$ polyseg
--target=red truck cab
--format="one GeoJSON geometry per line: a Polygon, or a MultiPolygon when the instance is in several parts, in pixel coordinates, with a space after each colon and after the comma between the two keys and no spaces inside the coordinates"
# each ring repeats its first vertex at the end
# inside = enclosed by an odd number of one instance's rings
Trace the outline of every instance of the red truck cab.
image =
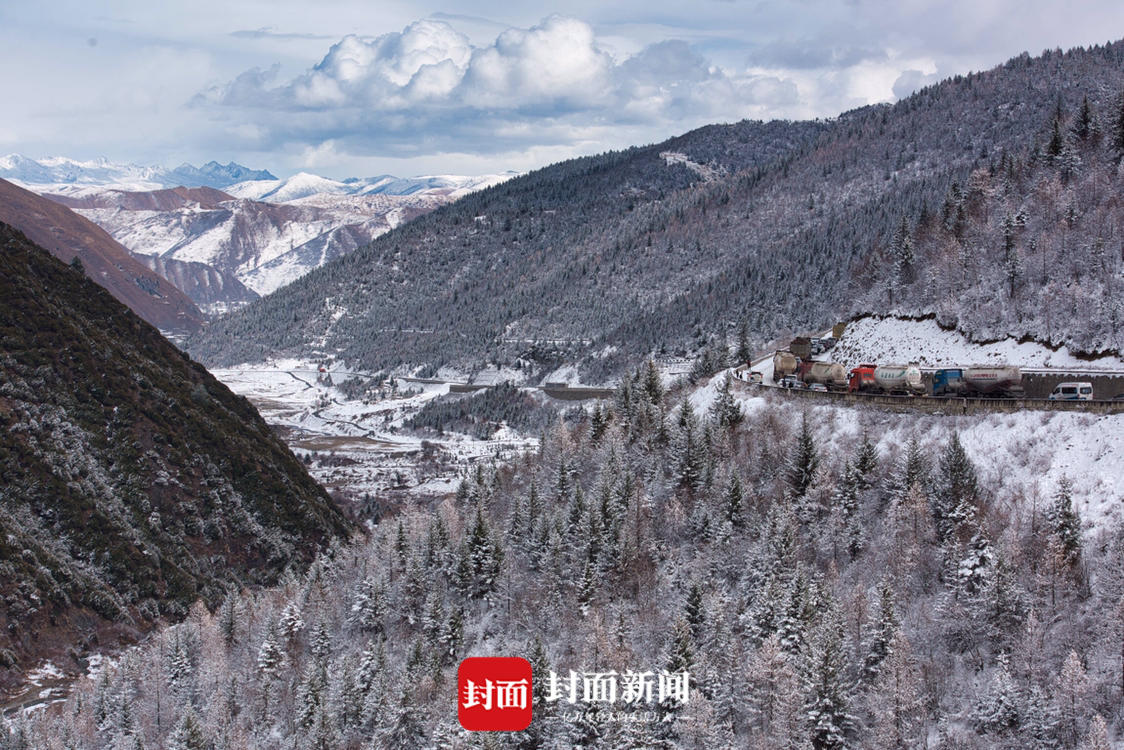
{"type": "Polygon", "coordinates": [[[875,387],[875,381],[874,372],[877,365],[873,364],[861,364],[850,371],[848,382],[848,392],[857,392],[869,390],[875,387]]]}

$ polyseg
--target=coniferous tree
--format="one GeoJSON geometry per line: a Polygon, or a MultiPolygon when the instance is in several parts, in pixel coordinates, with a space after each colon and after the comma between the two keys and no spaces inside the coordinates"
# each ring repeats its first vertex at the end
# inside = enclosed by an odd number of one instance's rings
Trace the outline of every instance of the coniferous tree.
{"type": "Polygon", "coordinates": [[[698,583],[694,582],[689,590],[684,611],[685,618],[696,641],[701,637],[706,621],[706,614],[703,601],[702,590],[698,583]]]}
{"type": "Polygon", "coordinates": [[[265,636],[258,652],[257,661],[258,670],[269,680],[277,676],[286,662],[285,654],[276,636],[274,627],[271,623],[267,628],[265,636]]]}
{"type": "Polygon", "coordinates": [[[399,518],[396,529],[396,533],[394,545],[395,557],[398,563],[397,567],[399,571],[405,571],[408,562],[409,546],[403,523],[399,518]]]}
{"type": "Polygon", "coordinates": [[[1013,731],[1019,728],[1024,714],[1019,694],[1010,673],[1007,654],[1000,654],[989,686],[977,705],[975,713],[975,724],[980,731],[992,733],[1001,733],[1013,731]]]}
{"type": "Polygon", "coordinates": [[[1053,121],[1051,137],[1047,146],[1047,154],[1052,158],[1056,159],[1061,156],[1064,146],[1064,140],[1061,132],[1060,117],[1056,117],[1053,121]]]}
{"type": "Polygon", "coordinates": [[[739,326],[738,333],[737,347],[735,355],[738,365],[742,365],[750,363],[753,357],[753,351],[750,349],[748,324],[744,319],[739,326]]]}
{"type": "Polygon", "coordinates": [[[832,499],[833,508],[838,515],[848,552],[852,559],[858,556],[864,547],[863,532],[858,514],[859,508],[860,476],[855,465],[847,461],[841,478],[832,499]]]}
{"type": "Polygon", "coordinates": [[[326,665],[332,649],[331,640],[326,623],[322,619],[314,628],[310,644],[310,651],[315,660],[322,665],[326,665]]]}
{"type": "MultiPolygon", "coordinates": [[[[965,554],[959,561],[956,573],[957,590],[973,596],[980,592],[992,571],[995,557],[990,540],[983,531],[977,527],[967,547],[965,554]]],[[[953,544],[951,539],[948,544],[953,544]]]]}
{"type": "Polygon", "coordinates": [[[1028,746],[1047,749],[1058,747],[1057,736],[1058,715],[1056,707],[1045,694],[1039,685],[1032,685],[1026,695],[1025,704],[1025,717],[1022,728],[1022,734],[1026,739],[1028,746]]]}
{"type": "Polygon", "coordinates": [[[873,479],[876,475],[878,470],[878,456],[877,449],[869,437],[869,433],[864,430],[855,458],[854,465],[858,475],[859,487],[861,491],[870,490],[873,486],[873,479]]]}
{"type": "Polygon", "coordinates": [[[312,663],[307,666],[297,692],[297,711],[296,720],[299,727],[307,731],[314,727],[323,710],[328,688],[326,667],[321,664],[312,663]]]}
{"type": "Polygon", "coordinates": [[[711,420],[721,428],[729,430],[738,425],[742,420],[744,416],[740,405],[732,394],[730,379],[728,375],[723,380],[716,399],[711,408],[711,420]]]}
{"type": "Polygon", "coordinates": [[[904,502],[909,495],[911,490],[916,486],[925,491],[929,486],[929,466],[918,438],[914,434],[907,444],[906,453],[892,480],[892,490],[893,500],[898,503],[904,502]]]}
{"type": "Polygon", "coordinates": [[[792,579],[786,592],[782,610],[776,620],[776,634],[783,648],[794,656],[804,654],[806,650],[808,633],[816,613],[809,582],[802,567],[792,579]]]}
{"type": "Polygon", "coordinates": [[[949,538],[957,528],[974,518],[975,514],[975,504],[978,498],[978,485],[975,468],[959,440],[958,434],[953,433],[939,463],[937,476],[933,494],[934,514],[939,536],[942,541],[949,538]]]}
{"type": "Polygon", "coordinates": [[[1079,559],[1081,551],[1081,523],[1080,518],[1074,506],[1072,496],[1072,483],[1068,478],[1063,476],[1059,482],[1053,503],[1048,513],[1048,519],[1052,527],[1052,532],[1058,539],[1067,557],[1071,562],[1075,562],[1079,559]]]}
{"type": "Polygon", "coordinates": [[[915,266],[916,260],[914,250],[914,243],[907,219],[903,216],[892,242],[893,270],[897,288],[913,282],[915,277],[915,266]]]}
{"type": "Polygon", "coordinates": [[[301,609],[300,605],[296,600],[292,600],[287,604],[282,613],[278,622],[278,628],[280,637],[289,642],[292,643],[304,628],[305,624],[301,614],[301,609]]]}
{"type": "Polygon", "coordinates": [[[611,415],[610,409],[603,409],[599,401],[594,407],[591,413],[590,420],[590,439],[595,444],[599,442],[608,426],[611,415]]]}
{"type": "Polygon", "coordinates": [[[1072,134],[1080,141],[1086,141],[1093,135],[1095,126],[1091,107],[1087,96],[1084,95],[1081,107],[1072,127],[1072,134]]]}
{"type": "Polygon", "coordinates": [[[743,507],[744,497],[741,482],[736,474],[731,474],[730,479],[723,497],[723,512],[726,520],[736,529],[744,528],[745,520],[743,507]]]}
{"type": "Polygon", "coordinates": [[[855,730],[855,719],[849,712],[849,692],[846,679],[841,626],[833,613],[828,612],[812,649],[808,679],[809,687],[806,700],[806,712],[811,731],[811,743],[816,750],[841,750],[848,747],[850,734],[855,730]]]}
{"type": "Polygon", "coordinates": [[[393,706],[393,713],[389,721],[379,733],[379,747],[389,750],[416,750],[424,745],[427,740],[419,709],[410,693],[408,688],[402,688],[400,699],[393,706]]]}
{"type": "Polygon", "coordinates": [[[464,644],[464,613],[462,608],[453,608],[441,636],[441,641],[443,652],[443,663],[452,663],[461,652],[464,644]]]}
{"type": "Polygon", "coordinates": [[[377,583],[371,578],[364,578],[359,584],[353,597],[349,614],[351,622],[365,632],[379,633],[383,631],[383,619],[384,611],[383,592],[377,583]]]}
{"type": "Polygon", "coordinates": [[[873,681],[881,673],[884,661],[891,656],[895,637],[899,628],[899,622],[896,610],[893,591],[888,580],[884,578],[879,587],[879,603],[878,620],[874,628],[863,667],[864,680],[873,681]]]}
{"type": "Polygon", "coordinates": [[[650,404],[658,406],[662,403],[664,392],[662,379],[653,359],[649,358],[645,363],[642,381],[644,394],[647,400],[650,404]]]}
{"type": "Polygon", "coordinates": [[[503,559],[503,551],[498,541],[494,541],[480,507],[477,507],[474,523],[466,538],[462,548],[461,563],[458,567],[459,581],[466,596],[473,599],[485,598],[495,590],[503,559]]]}
{"type": "Polygon", "coordinates": [[[678,458],[677,477],[679,486],[689,490],[694,490],[700,488],[704,479],[705,457],[698,425],[690,401],[685,399],[681,405],[678,426],[678,458]]]}
{"type": "Polygon", "coordinates": [[[209,750],[210,742],[203,729],[194,710],[189,705],[185,710],[175,730],[169,738],[167,744],[168,750],[209,750]]]}
{"type": "Polygon", "coordinates": [[[579,584],[577,599],[578,604],[578,608],[583,617],[587,616],[596,595],[596,581],[593,574],[593,566],[587,561],[584,568],[582,578],[579,584]]]}
{"type": "Polygon", "coordinates": [[[694,650],[692,644],[692,636],[690,627],[685,619],[681,618],[676,621],[672,632],[668,652],[666,668],[669,673],[678,673],[690,670],[695,662],[694,650]]]}
{"type": "Polygon", "coordinates": [[[787,480],[790,497],[796,499],[803,498],[816,479],[820,458],[806,413],[802,417],[800,433],[794,446],[787,467],[787,480]]]}
{"type": "Polygon", "coordinates": [[[1021,262],[1018,251],[1015,246],[1013,224],[1009,216],[1004,223],[1004,250],[1003,265],[1008,287],[1008,294],[1011,299],[1015,298],[1016,288],[1021,278],[1022,272],[1021,262]]]}
{"type": "Polygon", "coordinates": [[[239,615],[237,598],[231,593],[224,599],[219,612],[220,633],[225,646],[229,649],[237,642],[239,622],[239,615]]]}
{"type": "Polygon", "coordinates": [[[1117,161],[1124,157],[1124,95],[1121,95],[1115,105],[1115,115],[1113,119],[1113,128],[1111,145],[1116,155],[1117,161]]]}
{"type": "Polygon", "coordinates": [[[186,638],[182,627],[175,629],[171,642],[167,662],[167,672],[169,684],[174,690],[182,694],[189,694],[193,669],[193,665],[186,638]]]}

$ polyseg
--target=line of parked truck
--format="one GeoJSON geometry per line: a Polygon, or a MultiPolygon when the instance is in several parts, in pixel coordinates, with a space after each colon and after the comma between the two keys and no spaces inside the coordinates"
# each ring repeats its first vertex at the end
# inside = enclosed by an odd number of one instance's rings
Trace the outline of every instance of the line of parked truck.
{"type": "MultiPolygon", "coordinates": [[[[861,364],[847,371],[842,364],[799,357],[791,351],[779,350],[773,356],[774,383],[781,387],[840,392],[917,396],[993,398],[1021,398],[1025,395],[1020,367],[1010,365],[988,365],[943,368],[934,370],[931,385],[927,386],[918,364],[861,364]]],[[[1050,400],[1093,400],[1092,382],[1064,382],[1058,384],[1049,396],[1050,400]]]]}

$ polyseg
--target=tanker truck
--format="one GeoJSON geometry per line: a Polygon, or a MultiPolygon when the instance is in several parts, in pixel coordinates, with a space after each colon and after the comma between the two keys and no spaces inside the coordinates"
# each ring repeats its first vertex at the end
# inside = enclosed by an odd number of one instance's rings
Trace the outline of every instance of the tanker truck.
{"type": "Polygon", "coordinates": [[[841,364],[825,361],[801,361],[797,368],[797,377],[807,385],[822,384],[830,390],[844,391],[848,389],[848,380],[845,368],[841,364]]]}
{"type": "Polygon", "coordinates": [[[932,392],[934,396],[954,396],[1004,398],[1017,398],[1023,395],[1022,379],[1020,367],[1006,365],[995,366],[973,366],[966,368],[954,368],[938,369],[934,374],[932,392]]]}
{"type": "Polygon", "coordinates": [[[919,366],[912,363],[908,365],[894,364],[882,365],[862,364],[851,370],[848,382],[848,390],[855,392],[919,395],[926,393],[919,366]]]}
{"type": "Polygon", "coordinates": [[[786,376],[792,375],[796,372],[798,364],[797,358],[791,351],[779,350],[775,352],[773,360],[773,379],[775,383],[779,383],[786,376]]]}

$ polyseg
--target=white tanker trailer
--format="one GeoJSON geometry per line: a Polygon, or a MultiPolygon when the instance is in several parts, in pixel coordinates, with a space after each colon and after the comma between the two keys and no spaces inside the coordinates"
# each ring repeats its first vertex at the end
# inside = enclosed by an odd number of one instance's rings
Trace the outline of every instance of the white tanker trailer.
{"type": "Polygon", "coordinates": [[[803,382],[809,385],[819,383],[832,390],[847,390],[848,380],[845,368],[839,363],[824,361],[805,361],[800,363],[797,369],[797,375],[803,382]]]}
{"type": "Polygon", "coordinates": [[[878,365],[873,372],[875,385],[884,392],[889,393],[921,394],[925,392],[921,370],[916,364],[903,365],[899,364],[878,365]]]}
{"type": "Polygon", "coordinates": [[[779,350],[775,352],[773,359],[773,376],[774,382],[778,382],[783,378],[787,376],[792,375],[796,372],[798,364],[798,359],[791,351],[779,350]]]}
{"type": "Polygon", "coordinates": [[[857,392],[920,395],[926,392],[919,366],[912,363],[907,365],[899,364],[878,365],[872,364],[862,364],[851,370],[849,380],[849,390],[857,392]]]}

